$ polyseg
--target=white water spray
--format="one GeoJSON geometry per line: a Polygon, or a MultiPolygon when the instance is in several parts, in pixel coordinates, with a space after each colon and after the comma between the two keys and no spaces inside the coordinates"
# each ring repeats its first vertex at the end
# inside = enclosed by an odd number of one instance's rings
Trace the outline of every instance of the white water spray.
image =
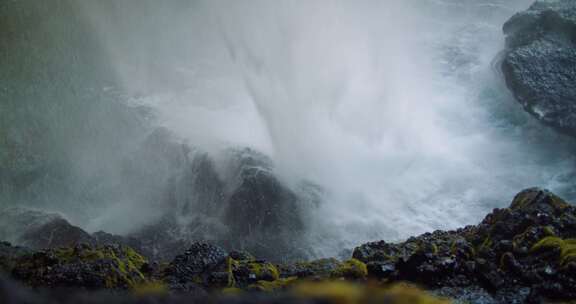
{"type": "Polygon", "coordinates": [[[449,229],[477,222],[490,208],[505,206],[515,193],[526,187],[537,185],[568,193],[565,178],[574,166],[571,142],[534,122],[511,100],[491,64],[504,45],[500,27],[508,17],[529,5],[529,0],[444,1],[440,0],[340,1],[275,1],[252,0],[248,1],[133,2],[115,4],[112,8],[93,2],[85,2],[84,12],[115,66],[122,86],[135,96],[134,101],[153,107],[159,123],[187,143],[213,153],[230,146],[248,146],[270,154],[284,180],[310,179],[327,189],[325,200],[319,210],[310,211],[309,237],[317,243],[319,254],[377,239],[397,239],[436,229],[449,229]]]}

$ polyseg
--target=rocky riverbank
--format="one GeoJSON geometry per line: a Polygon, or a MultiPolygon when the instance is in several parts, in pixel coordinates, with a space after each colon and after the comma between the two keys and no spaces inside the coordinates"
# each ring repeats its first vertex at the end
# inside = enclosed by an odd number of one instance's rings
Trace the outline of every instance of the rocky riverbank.
{"type": "Polygon", "coordinates": [[[374,242],[358,246],[348,260],[326,259],[279,264],[259,259],[247,252],[237,251],[228,252],[217,246],[204,242],[196,242],[168,263],[151,262],[132,248],[121,244],[85,243],[51,249],[35,250],[0,243],[0,267],[8,279],[3,279],[0,291],[0,299],[8,299],[2,303],[24,303],[28,297],[37,299],[27,303],[52,303],[64,299],[72,303],[89,294],[95,294],[90,303],[137,302],[152,298],[158,301],[175,302],[183,300],[201,303],[206,301],[242,303],[246,302],[279,303],[299,301],[304,302],[327,301],[331,303],[362,303],[369,299],[393,303],[441,303],[453,301],[463,303],[540,303],[546,301],[576,300],[576,208],[552,193],[539,189],[528,189],[518,194],[508,208],[493,210],[480,224],[452,231],[436,231],[411,238],[402,243],[374,242]],[[41,295],[22,288],[9,288],[13,284],[21,284],[39,291],[41,295]],[[71,290],[63,294],[58,291],[71,290]]]}

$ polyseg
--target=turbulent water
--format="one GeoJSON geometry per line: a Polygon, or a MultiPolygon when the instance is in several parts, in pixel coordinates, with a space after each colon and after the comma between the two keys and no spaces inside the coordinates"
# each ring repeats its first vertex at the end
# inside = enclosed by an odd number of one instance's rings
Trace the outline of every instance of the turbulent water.
{"type": "MultiPolygon", "coordinates": [[[[250,147],[270,156],[282,181],[293,188],[303,179],[324,188],[320,205],[307,211],[304,241],[312,243],[317,255],[329,255],[365,241],[380,239],[394,240],[436,229],[448,229],[478,222],[490,208],[506,206],[515,193],[529,186],[547,187],[570,199],[574,198],[574,143],[539,124],[514,103],[499,74],[498,56],[505,46],[501,26],[511,15],[530,6],[531,0],[498,0],[276,1],[254,0],[248,1],[78,1],[66,16],[80,20],[93,48],[74,48],[73,52],[96,52],[98,66],[105,65],[106,82],[87,85],[92,91],[107,92],[116,87],[121,93],[111,98],[133,109],[147,109],[138,123],[130,123],[111,106],[96,118],[98,126],[78,135],[78,140],[59,140],[60,150],[76,151],[59,162],[76,178],[65,194],[50,185],[27,190],[27,195],[5,195],[4,204],[25,203],[64,213],[76,223],[91,231],[101,229],[120,233],[133,230],[161,212],[164,206],[142,202],[164,195],[157,185],[169,177],[179,166],[150,157],[131,164],[140,179],[127,181],[115,164],[130,157],[138,148],[140,138],[159,125],[175,140],[220,158],[223,150],[230,147],[250,147]],[[99,129],[98,141],[85,140],[99,129]],[[117,148],[111,142],[123,141],[117,148]]],[[[52,136],[58,139],[69,135],[69,129],[86,121],[83,116],[52,136]]],[[[67,58],[84,55],[47,51],[48,56],[67,58]]],[[[60,126],[58,115],[45,123],[50,127],[60,126]]],[[[83,79],[88,70],[65,71],[83,79]]],[[[5,58],[27,55],[8,50],[5,58]]],[[[34,80],[51,87],[56,84],[43,78],[34,80]]],[[[70,39],[46,30],[55,39],[70,39]]],[[[67,87],[51,88],[56,96],[67,87]]],[[[96,111],[81,112],[91,120],[96,111]]],[[[111,95],[97,92],[89,98],[111,95]]]]}

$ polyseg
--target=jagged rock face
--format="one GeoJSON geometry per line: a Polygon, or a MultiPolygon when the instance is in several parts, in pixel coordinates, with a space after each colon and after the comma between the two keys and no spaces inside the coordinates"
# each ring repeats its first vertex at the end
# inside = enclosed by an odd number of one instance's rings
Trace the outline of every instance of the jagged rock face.
{"type": "Polygon", "coordinates": [[[233,246],[252,252],[258,256],[280,256],[289,257],[287,253],[298,248],[294,245],[295,239],[304,229],[303,219],[301,213],[304,206],[297,194],[287,187],[277,178],[272,170],[271,160],[262,155],[252,153],[247,149],[237,154],[235,175],[239,185],[231,193],[227,202],[227,209],[224,215],[224,220],[232,232],[231,239],[233,246]]]}
{"type": "Polygon", "coordinates": [[[504,25],[504,31],[507,36],[507,50],[502,64],[502,68],[507,84],[520,104],[530,113],[543,123],[569,135],[576,136],[576,2],[572,0],[558,0],[554,1],[538,1],[526,11],[515,15],[504,25]]]}
{"type": "Polygon", "coordinates": [[[478,226],[471,226],[454,231],[438,231],[411,238],[402,243],[393,244],[383,241],[366,244],[354,249],[353,257],[367,264],[369,274],[375,277],[393,280],[405,280],[419,283],[449,295],[456,296],[455,288],[463,298],[472,294],[485,296],[489,294],[491,299],[488,303],[508,303],[515,300],[521,303],[529,300],[540,301],[544,299],[576,299],[576,244],[576,208],[550,192],[535,188],[523,191],[516,196],[509,208],[493,210],[478,226]]]}
{"type": "Polygon", "coordinates": [[[15,207],[0,211],[0,240],[5,240],[34,249],[55,248],[60,247],[73,246],[80,243],[94,243],[92,236],[80,228],[72,225],[58,214],[47,213],[41,211],[15,207]]]}
{"type": "Polygon", "coordinates": [[[206,154],[194,151],[190,153],[189,163],[182,173],[171,180],[167,192],[165,203],[167,214],[157,222],[142,229],[130,236],[141,241],[141,248],[145,255],[155,260],[171,260],[177,252],[182,252],[198,240],[210,240],[230,250],[246,250],[258,256],[276,260],[301,258],[305,256],[302,234],[304,227],[303,209],[314,207],[318,202],[317,187],[308,187],[297,193],[276,176],[272,162],[267,156],[250,149],[233,149],[226,152],[222,167],[218,169],[213,158],[206,154]]]}

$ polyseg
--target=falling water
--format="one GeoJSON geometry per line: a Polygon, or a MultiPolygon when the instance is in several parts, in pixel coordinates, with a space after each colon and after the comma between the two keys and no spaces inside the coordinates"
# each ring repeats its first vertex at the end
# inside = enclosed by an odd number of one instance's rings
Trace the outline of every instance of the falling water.
{"type": "MultiPolygon", "coordinates": [[[[162,127],[172,135],[172,141],[183,143],[217,157],[228,147],[250,147],[269,155],[275,164],[275,173],[290,187],[305,179],[324,188],[321,206],[307,210],[307,233],[301,238],[314,246],[316,255],[327,255],[369,240],[383,239],[394,240],[436,229],[449,229],[477,222],[492,208],[506,206],[516,192],[531,186],[547,187],[569,198],[573,197],[574,146],[571,141],[538,124],[517,106],[505,87],[498,71],[498,55],[504,47],[501,25],[514,13],[528,7],[530,0],[399,0],[379,1],[309,0],[281,1],[250,0],[246,1],[82,1],[77,11],[97,43],[114,76],[114,84],[125,93],[119,98],[123,103],[148,109],[152,118],[145,122],[149,128],[162,127]]],[[[97,197],[92,204],[106,206],[92,210],[83,226],[92,230],[106,228],[123,232],[143,223],[127,221],[133,206],[142,203],[125,192],[121,200],[97,197]]],[[[148,167],[143,175],[156,174],[158,164],[143,162],[137,166],[148,167]]],[[[143,213],[156,213],[161,206],[154,204],[141,209],[143,213]]],[[[163,176],[178,168],[163,166],[163,176]]],[[[65,213],[71,211],[54,205],[50,207],[65,213]]],[[[85,177],[93,174],[89,169],[80,174],[85,177]]],[[[104,176],[115,173],[112,167],[104,176]]]]}

